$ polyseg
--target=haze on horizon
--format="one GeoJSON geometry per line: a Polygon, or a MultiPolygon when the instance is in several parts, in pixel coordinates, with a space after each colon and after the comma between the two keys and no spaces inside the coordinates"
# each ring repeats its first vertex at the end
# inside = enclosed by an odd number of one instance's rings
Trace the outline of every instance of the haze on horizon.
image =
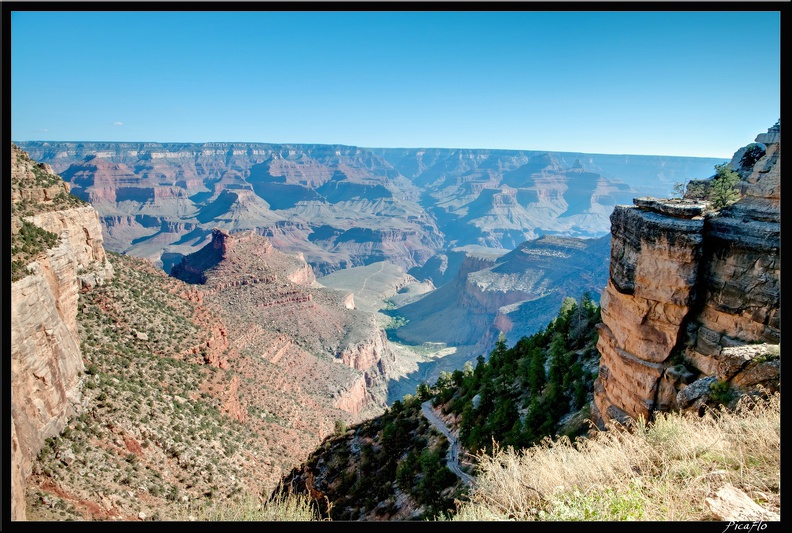
{"type": "Polygon", "coordinates": [[[12,140],[176,142],[246,142],[343,145],[390,148],[476,148],[728,158],[780,118],[780,11],[588,11],[278,12],[263,11],[77,12],[15,11],[11,9],[11,130],[12,140]]]}

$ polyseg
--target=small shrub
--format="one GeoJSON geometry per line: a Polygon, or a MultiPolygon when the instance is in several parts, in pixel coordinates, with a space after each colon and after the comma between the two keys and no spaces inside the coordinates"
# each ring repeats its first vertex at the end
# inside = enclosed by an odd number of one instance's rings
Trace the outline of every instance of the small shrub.
{"type": "Polygon", "coordinates": [[[747,148],[740,161],[740,165],[744,168],[752,168],[759,159],[765,155],[765,149],[760,145],[756,143],[752,143],[745,148],[747,148]]]}
{"type": "Polygon", "coordinates": [[[710,399],[720,405],[728,405],[734,397],[734,394],[729,383],[724,381],[718,381],[710,385],[710,399]]]}

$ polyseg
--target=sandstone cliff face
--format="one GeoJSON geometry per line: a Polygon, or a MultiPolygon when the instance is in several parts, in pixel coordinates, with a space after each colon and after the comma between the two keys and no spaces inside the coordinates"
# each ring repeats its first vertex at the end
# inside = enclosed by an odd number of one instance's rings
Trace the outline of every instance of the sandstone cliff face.
{"type": "MultiPolygon", "coordinates": [[[[52,194],[54,185],[38,191],[31,185],[19,187],[18,200],[32,200],[45,203],[43,209],[54,209],[22,217],[26,221],[60,236],[57,245],[43,252],[28,266],[29,274],[11,284],[11,348],[12,488],[11,520],[25,520],[24,480],[30,473],[31,463],[47,438],[56,435],[63,429],[68,418],[79,409],[81,376],[84,369],[76,321],[78,293],[81,288],[90,288],[112,276],[112,269],[104,254],[99,216],[90,206],[59,210],[54,206],[47,206],[59,193],[52,194]]],[[[16,163],[12,168],[12,181],[23,183],[30,166],[23,158],[23,152],[15,150],[16,163]]],[[[49,177],[58,177],[45,167],[38,167],[49,177]]]]}
{"type": "Polygon", "coordinates": [[[601,421],[642,417],[649,419],[656,410],[697,409],[710,401],[710,385],[725,381],[736,393],[745,393],[760,385],[772,391],[779,386],[779,352],[780,328],[780,124],[755,139],[766,147],[763,157],[746,165],[740,150],[730,164],[741,175],[741,200],[717,212],[710,209],[708,201],[636,199],[633,206],[617,206],[611,216],[612,230],[610,277],[601,297],[602,323],[599,327],[600,374],[595,384],[594,411],[601,421]]]}

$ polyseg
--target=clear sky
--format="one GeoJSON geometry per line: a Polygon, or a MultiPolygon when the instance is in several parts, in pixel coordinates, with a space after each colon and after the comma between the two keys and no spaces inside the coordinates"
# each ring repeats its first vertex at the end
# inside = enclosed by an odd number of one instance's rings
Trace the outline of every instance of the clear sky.
{"type": "Polygon", "coordinates": [[[626,154],[684,155],[728,158],[780,119],[780,11],[677,11],[503,11],[367,12],[181,11],[11,12],[12,140],[314,143],[382,147],[428,147],[517,149],[626,154]]]}

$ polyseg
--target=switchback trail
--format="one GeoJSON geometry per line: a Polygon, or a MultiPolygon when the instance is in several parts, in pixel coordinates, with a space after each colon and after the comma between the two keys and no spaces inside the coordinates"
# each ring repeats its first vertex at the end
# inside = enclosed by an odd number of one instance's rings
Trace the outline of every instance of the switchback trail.
{"type": "Polygon", "coordinates": [[[468,485],[473,485],[475,482],[474,478],[470,476],[462,470],[460,465],[459,450],[460,448],[458,440],[454,437],[450,430],[444,423],[435,413],[430,400],[422,403],[422,413],[433,426],[446,436],[450,443],[446,458],[448,468],[453,472],[468,485]]]}

